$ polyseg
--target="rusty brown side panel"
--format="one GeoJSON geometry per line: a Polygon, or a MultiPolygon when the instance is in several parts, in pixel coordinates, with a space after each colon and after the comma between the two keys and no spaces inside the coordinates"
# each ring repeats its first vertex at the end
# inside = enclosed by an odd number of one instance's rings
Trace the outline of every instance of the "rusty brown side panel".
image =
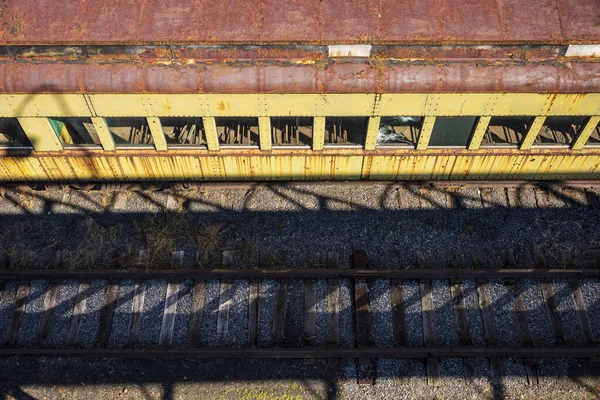
{"type": "Polygon", "coordinates": [[[28,62],[0,60],[0,93],[334,93],[501,92],[560,93],[591,93],[600,91],[600,62],[575,61],[562,63],[557,61],[541,62],[398,62],[380,60],[346,63],[325,60],[305,63],[271,61],[249,62],[208,62],[184,64],[180,62],[115,62],[99,63],[80,61],[60,62],[44,61],[28,62]]]}
{"type": "Polygon", "coordinates": [[[159,1],[155,0],[93,1],[55,0],[41,4],[39,0],[15,0],[3,2],[0,8],[0,45],[27,44],[61,44],[104,43],[134,44],[153,43],[300,43],[455,43],[593,43],[600,39],[599,9],[597,0],[529,0],[525,1],[505,0],[488,1],[472,0],[324,0],[222,0],[218,1],[182,0],[159,1]]]}

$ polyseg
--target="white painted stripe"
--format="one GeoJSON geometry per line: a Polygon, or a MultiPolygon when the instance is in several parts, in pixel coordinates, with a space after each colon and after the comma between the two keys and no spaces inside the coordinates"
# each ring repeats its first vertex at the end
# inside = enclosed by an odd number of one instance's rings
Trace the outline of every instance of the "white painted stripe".
{"type": "Polygon", "coordinates": [[[570,57],[600,57],[600,44],[596,44],[592,45],[569,45],[565,56],[570,57]]]}
{"type": "Polygon", "coordinates": [[[328,48],[329,53],[329,57],[369,57],[371,52],[371,45],[329,45],[328,48]]]}

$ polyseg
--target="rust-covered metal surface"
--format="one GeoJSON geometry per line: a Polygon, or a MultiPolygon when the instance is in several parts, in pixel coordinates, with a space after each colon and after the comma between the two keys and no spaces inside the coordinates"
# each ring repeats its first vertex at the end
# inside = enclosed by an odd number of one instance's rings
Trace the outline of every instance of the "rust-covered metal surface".
{"type": "Polygon", "coordinates": [[[369,62],[337,62],[329,60],[283,62],[279,61],[245,62],[241,61],[233,62],[228,61],[188,63],[154,61],[150,62],[88,62],[84,59],[80,61],[55,62],[48,60],[0,62],[0,93],[385,93],[506,92],[551,93],[591,93],[600,91],[600,62],[572,61],[562,63],[556,60],[543,62],[465,61],[450,62],[428,61],[414,61],[398,62],[387,60],[373,60],[369,62]]]}
{"type": "Polygon", "coordinates": [[[30,44],[81,44],[104,43],[132,44],[151,43],[313,43],[317,44],[340,43],[425,43],[558,43],[565,44],[597,42],[600,38],[600,8],[597,0],[399,0],[292,0],[288,1],[264,0],[227,0],[215,1],[193,0],[123,0],[101,1],[45,0],[14,0],[3,2],[0,11],[0,40],[3,45],[30,44]]]}

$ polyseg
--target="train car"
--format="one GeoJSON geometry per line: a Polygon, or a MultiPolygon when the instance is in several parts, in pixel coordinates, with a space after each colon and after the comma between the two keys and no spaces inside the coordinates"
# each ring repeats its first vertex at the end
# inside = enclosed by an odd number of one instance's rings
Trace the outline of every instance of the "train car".
{"type": "Polygon", "coordinates": [[[168,1],[139,0],[100,2],[17,0],[3,4],[0,14],[0,181],[7,182],[310,180],[448,180],[533,179],[538,180],[597,179],[600,175],[600,10],[597,0],[499,0],[495,1],[409,0],[310,0],[281,2],[272,0],[168,1]]]}

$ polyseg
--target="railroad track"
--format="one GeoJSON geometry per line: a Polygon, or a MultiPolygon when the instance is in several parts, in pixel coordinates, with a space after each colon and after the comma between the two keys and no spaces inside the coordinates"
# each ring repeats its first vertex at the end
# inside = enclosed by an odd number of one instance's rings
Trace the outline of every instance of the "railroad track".
{"type": "MultiPolygon", "coordinates": [[[[465,377],[475,374],[481,359],[487,359],[492,382],[499,383],[502,378],[502,358],[520,359],[531,384],[539,380],[538,360],[544,358],[600,358],[600,347],[596,346],[600,333],[600,270],[595,269],[409,270],[373,270],[355,269],[313,269],[284,271],[242,270],[84,271],[1,271],[0,326],[7,327],[0,332],[0,357],[17,355],[134,358],[301,358],[356,359],[358,382],[369,383],[377,375],[372,360],[379,358],[425,359],[428,383],[437,386],[444,359],[461,359],[465,377]]],[[[355,254],[355,265],[362,266],[360,252],[355,254]]]]}

